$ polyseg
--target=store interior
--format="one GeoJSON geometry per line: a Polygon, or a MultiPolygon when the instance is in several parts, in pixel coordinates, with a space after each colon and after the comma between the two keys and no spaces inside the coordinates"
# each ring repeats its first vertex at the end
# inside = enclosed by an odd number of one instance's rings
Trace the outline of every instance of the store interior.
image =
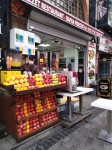
{"type": "MultiPolygon", "coordinates": [[[[44,70],[47,70],[47,68],[52,68],[53,71],[60,72],[69,68],[70,70],[75,72],[78,73],[79,71],[79,78],[80,76],[80,70],[82,70],[82,72],[85,72],[85,63],[84,59],[85,57],[86,47],[82,45],[69,41],[53,36],[45,34],[40,32],[36,32],[36,33],[41,40],[41,42],[40,44],[36,43],[36,49],[38,57],[37,59],[37,63],[40,67],[40,64],[43,64],[40,61],[44,62],[45,60],[45,63],[43,63],[44,70]],[[48,56],[49,54],[50,52],[50,56],[48,56]],[[50,65],[49,63],[50,60],[50,65]],[[57,67],[56,65],[57,63],[57,67]],[[47,65],[44,65],[45,64],[47,65]]],[[[79,83],[82,87],[84,84],[84,79],[83,77],[82,81],[78,81],[81,83],[79,83]]],[[[40,69],[41,71],[42,67],[42,65],[40,69]]]]}

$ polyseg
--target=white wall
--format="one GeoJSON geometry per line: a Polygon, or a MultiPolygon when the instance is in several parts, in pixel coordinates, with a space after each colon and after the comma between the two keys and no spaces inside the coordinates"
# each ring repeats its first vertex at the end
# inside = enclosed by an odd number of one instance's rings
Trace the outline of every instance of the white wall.
{"type": "Polygon", "coordinates": [[[75,58],[75,65],[73,69],[73,70],[77,72],[78,70],[78,50],[73,48],[64,48],[64,58],[73,57],[75,58]]]}

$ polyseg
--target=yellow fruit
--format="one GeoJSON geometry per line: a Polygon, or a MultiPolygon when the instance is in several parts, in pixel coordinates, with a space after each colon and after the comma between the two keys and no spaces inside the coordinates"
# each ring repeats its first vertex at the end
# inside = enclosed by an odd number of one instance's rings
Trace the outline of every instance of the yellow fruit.
{"type": "Polygon", "coordinates": [[[7,86],[11,85],[9,83],[5,82],[4,81],[3,85],[7,86]]]}
{"type": "Polygon", "coordinates": [[[15,82],[15,76],[13,76],[12,75],[11,80],[14,80],[15,82]]]}
{"type": "Polygon", "coordinates": [[[25,131],[28,133],[31,131],[28,129],[25,131]]]}
{"type": "Polygon", "coordinates": [[[8,78],[7,77],[6,82],[10,82],[10,78],[8,78]]]}
{"type": "Polygon", "coordinates": [[[28,87],[29,85],[29,83],[25,83],[25,86],[28,87]]]}
{"type": "Polygon", "coordinates": [[[27,90],[29,88],[25,87],[24,86],[24,90],[27,90]]]}
{"type": "Polygon", "coordinates": [[[23,78],[26,76],[22,75],[20,77],[21,79],[25,79],[23,78]]]}
{"type": "Polygon", "coordinates": [[[21,88],[21,84],[17,84],[17,87],[20,88],[21,88]]]}
{"type": "Polygon", "coordinates": [[[25,81],[22,79],[21,78],[19,82],[22,83],[25,81]]]}
{"type": "Polygon", "coordinates": [[[20,80],[20,76],[16,76],[16,79],[19,80],[20,80]]]}
{"type": "Polygon", "coordinates": [[[29,125],[29,122],[27,120],[26,124],[29,125]]]}
{"type": "Polygon", "coordinates": [[[19,80],[15,80],[15,84],[19,84],[19,80]]]}
{"type": "Polygon", "coordinates": [[[27,110],[24,110],[24,113],[27,114],[27,110]]]}
{"type": "Polygon", "coordinates": [[[10,85],[14,85],[16,83],[14,81],[10,81],[9,83],[10,85]]]}
{"type": "Polygon", "coordinates": [[[28,117],[28,114],[26,112],[25,116],[28,117]]]}
{"type": "Polygon", "coordinates": [[[27,110],[27,106],[24,106],[24,109],[27,110]]]}
{"type": "Polygon", "coordinates": [[[25,77],[23,81],[26,82],[27,82],[27,79],[25,77]]]}
{"type": "Polygon", "coordinates": [[[26,126],[28,130],[30,127],[29,125],[26,126]]]}

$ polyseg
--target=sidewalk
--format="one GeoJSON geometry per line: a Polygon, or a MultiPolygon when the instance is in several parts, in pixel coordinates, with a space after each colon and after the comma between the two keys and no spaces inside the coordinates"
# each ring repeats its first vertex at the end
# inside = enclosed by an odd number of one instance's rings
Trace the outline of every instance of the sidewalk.
{"type": "Polygon", "coordinates": [[[101,129],[105,129],[106,125],[106,111],[100,109],[92,108],[90,106],[91,102],[97,99],[97,97],[89,95],[85,95],[87,96],[84,96],[84,107],[85,109],[89,109],[91,108],[93,114],[81,122],[74,126],[70,129],[67,129],[58,124],[45,131],[19,143],[15,143],[17,142],[10,136],[8,136],[2,139],[0,139],[0,150],[11,150],[12,148],[18,150],[48,150],[46,149],[53,150],[112,150],[112,146],[111,144],[98,139],[97,137],[101,129]]]}

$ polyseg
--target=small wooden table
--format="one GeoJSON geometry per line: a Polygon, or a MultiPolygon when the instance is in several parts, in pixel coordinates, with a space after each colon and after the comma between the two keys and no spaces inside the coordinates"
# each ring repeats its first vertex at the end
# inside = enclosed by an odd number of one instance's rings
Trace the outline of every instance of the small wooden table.
{"type": "Polygon", "coordinates": [[[83,110],[83,102],[82,95],[83,95],[92,91],[93,91],[93,88],[87,88],[81,87],[77,87],[77,92],[72,93],[68,92],[57,92],[57,95],[66,96],[67,96],[67,101],[68,111],[68,115],[65,117],[60,118],[62,119],[62,120],[61,124],[67,127],[71,127],[72,126],[78,122],[82,120],[88,116],[91,115],[91,112],[89,111],[85,113],[83,110]],[[74,112],[72,115],[71,106],[71,97],[76,97],[79,96],[79,112],[77,112],[77,116],[74,112]]]}
{"type": "Polygon", "coordinates": [[[108,142],[112,143],[112,100],[101,98],[100,98],[95,101],[91,103],[91,106],[104,109],[107,110],[107,128],[105,132],[105,130],[101,130],[100,135],[99,133],[98,138],[108,142]]]}

